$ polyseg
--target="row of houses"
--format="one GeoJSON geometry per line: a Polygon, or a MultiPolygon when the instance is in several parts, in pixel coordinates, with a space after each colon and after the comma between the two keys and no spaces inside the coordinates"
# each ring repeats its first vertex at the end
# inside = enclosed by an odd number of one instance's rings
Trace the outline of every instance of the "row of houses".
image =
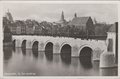
{"type": "MultiPolygon", "coordinates": [[[[16,20],[14,21],[12,16],[10,12],[8,11],[3,18],[4,25],[3,26],[3,30],[5,25],[6,26],[10,29],[10,30],[12,34],[33,34],[34,33],[35,25],[36,27],[35,22],[35,21],[28,20],[24,21],[20,20],[16,20]],[[34,26],[33,27],[33,25],[34,25],[34,26]]],[[[37,29],[38,29],[38,28],[37,27],[37,29]]]]}
{"type": "MultiPolygon", "coordinates": [[[[85,34],[89,36],[100,35],[100,36],[105,35],[107,35],[107,32],[106,31],[108,30],[109,26],[108,27],[104,24],[94,24],[92,18],[89,16],[82,17],[78,17],[76,13],[74,15],[73,19],[70,21],[66,21],[64,17],[64,13],[62,10],[61,18],[60,20],[52,23],[44,21],[40,23],[34,20],[28,19],[24,21],[25,20],[15,20],[14,22],[11,14],[9,11],[7,12],[5,17],[2,18],[6,21],[8,20],[8,24],[11,32],[13,33],[11,34],[46,34],[46,33],[48,34],[52,32],[53,33],[55,33],[59,31],[59,29],[57,28],[63,27],[63,29],[67,27],[68,26],[75,28],[76,28],[79,33],[78,33],[79,35],[83,34],[83,33],[85,34]],[[84,32],[82,33],[80,31],[84,32]]],[[[73,33],[72,33],[73,35],[75,34],[73,33]]]]}
{"type": "Polygon", "coordinates": [[[32,20],[29,20],[23,21],[17,20],[13,23],[12,24],[10,28],[12,33],[15,34],[33,34],[34,32],[35,26],[32,26],[31,22],[28,22],[32,20]]]}
{"type": "MultiPolygon", "coordinates": [[[[40,30],[44,30],[43,29],[46,27],[47,30],[47,28],[49,29],[50,27],[43,26],[45,27],[41,26],[45,24],[39,23],[37,21],[28,19],[29,20],[24,21],[18,20],[13,21],[13,19],[11,14],[9,11],[6,13],[6,17],[3,18],[7,18],[10,22],[11,21],[10,29],[13,35],[14,34],[38,34],[43,31],[40,30]]],[[[71,22],[70,20],[69,22],[65,20],[64,16],[64,12],[62,12],[61,17],[62,18],[58,21],[53,23],[52,24],[47,22],[48,23],[44,22],[42,23],[44,23],[52,25],[57,24],[55,25],[60,25],[61,27],[65,27],[66,25],[73,26],[76,28],[78,28],[78,29],[83,31],[87,34],[94,35],[94,27],[93,22],[91,18],[92,17],[77,17],[77,16],[76,12],[73,18],[71,22]]]]}

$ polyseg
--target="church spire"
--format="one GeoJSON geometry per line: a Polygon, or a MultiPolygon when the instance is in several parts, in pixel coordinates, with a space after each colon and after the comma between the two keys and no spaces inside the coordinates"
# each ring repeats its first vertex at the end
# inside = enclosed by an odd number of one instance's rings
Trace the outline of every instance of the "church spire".
{"type": "Polygon", "coordinates": [[[76,12],[74,15],[75,19],[77,16],[76,12]]]}
{"type": "Polygon", "coordinates": [[[5,16],[10,22],[14,22],[13,19],[13,18],[10,12],[9,13],[9,9],[8,9],[5,15],[5,16]]]}
{"type": "Polygon", "coordinates": [[[63,26],[67,23],[64,17],[64,12],[62,11],[61,17],[58,23],[62,25],[60,26],[63,26]]]}
{"type": "Polygon", "coordinates": [[[64,12],[62,10],[61,20],[64,20],[64,12]]]}

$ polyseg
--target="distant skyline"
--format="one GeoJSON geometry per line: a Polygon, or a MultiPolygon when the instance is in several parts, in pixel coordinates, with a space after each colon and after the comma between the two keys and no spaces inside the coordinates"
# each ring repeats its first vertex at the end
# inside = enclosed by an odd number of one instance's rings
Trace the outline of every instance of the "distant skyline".
{"type": "Polygon", "coordinates": [[[91,16],[94,21],[94,18],[99,22],[113,23],[117,21],[118,21],[118,6],[115,4],[47,4],[31,3],[4,3],[3,6],[3,13],[5,16],[5,11],[6,13],[9,8],[9,11],[12,15],[14,20],[21,20],[32,19],[36,20],[40,22],[42,21],[55,22],[60,20],[62,11],[64,12],[64,16],[67,21],[72,20],[74,16],[74,15],[76,12],[78,17],[91,16]]]}

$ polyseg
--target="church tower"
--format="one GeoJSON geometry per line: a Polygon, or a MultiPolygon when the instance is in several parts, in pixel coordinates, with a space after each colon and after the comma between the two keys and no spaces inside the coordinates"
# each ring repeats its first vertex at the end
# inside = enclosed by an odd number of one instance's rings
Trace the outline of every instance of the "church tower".
{"type": "Polygon", "coordinates": [[[13,18],[10,12],[9,13],[9,9],[7,13],[6,11],[6,15],[5,15],[7,19],[11,22],[15,22],[13,20],[13,18]]]}
{"type": "Polygon", "coordinates": [[[62,10],[61,20],[64,21],[64,12],[62,10]]]}
{"type": "Polygon", "coordinates": [[[77,16],[76,12],[74,15],[74,18],[78,17],[77,16]]]}
{"type": "Polygon", "coordinates": [[[66,24],[66,20],[64,18],[64,12],[62,10],[61,18],[59,22],[59,25],[60,23],[62,27],[63,26],[66,24]]]}
{"type": "Polygon", "coordinates": [[[66,25],[67,23],[67,22],[64,17],[64,13],[63,10],[59,21],[56,22],[56,24],[60,24],[61,26],[62,27],[66,25]]]}
{"type": "Polygon", "coordinates": [[[63,23],[65,22],[64,16],[64,12],[62,11],[60,22],[63,23]]]}

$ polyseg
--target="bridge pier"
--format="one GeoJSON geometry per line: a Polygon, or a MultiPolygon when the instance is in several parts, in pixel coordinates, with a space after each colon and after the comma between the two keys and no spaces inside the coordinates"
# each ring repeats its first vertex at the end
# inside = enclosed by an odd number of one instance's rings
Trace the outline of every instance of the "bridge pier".
{"type": "Polygon", "coordinates": [[[108,45],[107,50],[102,53],[100,57],[100,68],[104,68],[115,67],[115,60],[114,49],[113,44],[115,44],[113,41],[113,39],[108,39],[108,45]]]}
{"type": "Polygon", "coordinates": [[[32,49],[32,45],[31,41],[26,41],[26,49],[32,49]]]}
{"type": "Polygon", "coordinates": [[[71,49],[71,56],[74,57],[79,57],[79,51],[78,46],[73,46],[71,49]]]}
{"type": "Polygon", "coordinates": [[[38,47],[38,51],[45,51],[44,45],[43,41],[42,43],[41,41],[38,47]]]}
{"type": "Polygon", "coordinates": [[[17,47],[21,47],[21,41],[20,40],[16,40],[15,45],[17,47]]]}
{"type": "Polygon", "coordinates": [[[60,45],[58,44],[54,45],[53,46],[53,54],[60,54],[60,45]]]}
{"type": "Polygon", "coordinates": [[[93,50],[92,54],[93,52],[93,60],[95,61],[99,61],[100,60],[100,56],[103,52],[103,51],[99,49],[94,49],[96,50],[93,50]]]}

